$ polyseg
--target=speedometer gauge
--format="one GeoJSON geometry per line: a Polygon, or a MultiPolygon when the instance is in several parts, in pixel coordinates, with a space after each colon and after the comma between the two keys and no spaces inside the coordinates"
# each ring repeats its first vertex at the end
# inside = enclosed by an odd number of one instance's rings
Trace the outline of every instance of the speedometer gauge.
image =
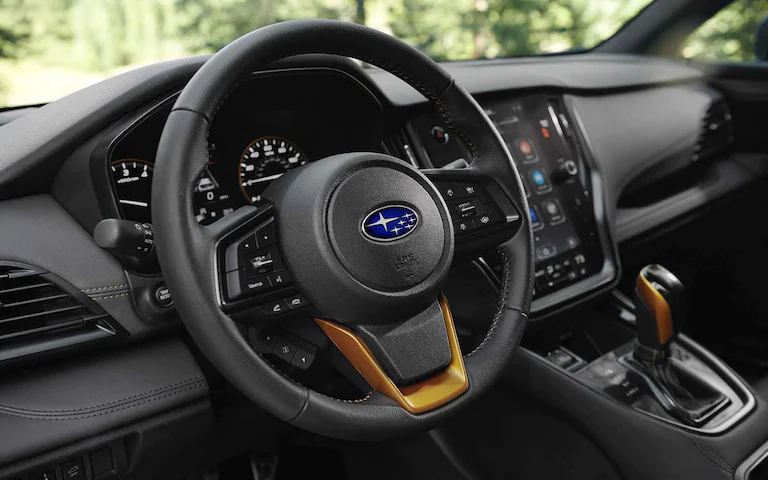
{"type": "Polygon", "coordinates": [[[241,157],[239,172],[241,186],[245,195],[253,204],[261,200],[261,195],[269,183],[291,169],[306,164],[308,160],[302,151],[293,143],[283,138],[274,136],[266,136],[256,140],[246,147],[241,157]]]}
{"type": "Polygon", "coordinates": [[[115,160],[110,165],[115,184],[116,192],[125,219],[143,222],[151,222],[151,211],[150,204],[153,173],[153,163],[135,158],[115,160]]]}

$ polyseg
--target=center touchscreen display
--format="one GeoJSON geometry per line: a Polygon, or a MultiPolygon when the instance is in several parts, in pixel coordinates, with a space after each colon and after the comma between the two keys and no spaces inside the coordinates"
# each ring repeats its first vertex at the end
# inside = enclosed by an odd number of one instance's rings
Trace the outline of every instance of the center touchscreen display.
{"type": "Polygon", "coordinates": [[[535,255],[537,263],[577,248],[581,242],[569,213],[569,197],[561,185],[578,174],[578,163],[563,135],[563,124],[544,95],[522,97],[518,100],[486,105],[486,112],[497,127],[505,141],[517,165],[525,187],[528,198],[536,248],[535,255]]]}

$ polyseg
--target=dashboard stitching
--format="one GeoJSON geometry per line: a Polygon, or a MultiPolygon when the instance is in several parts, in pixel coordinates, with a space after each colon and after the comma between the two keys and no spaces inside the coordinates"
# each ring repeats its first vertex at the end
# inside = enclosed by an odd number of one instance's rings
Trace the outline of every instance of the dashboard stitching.
{"type": "Polygon", "coordinates": [[[479,351],[487,342],[491,337],[505,308],[509,284],[509,273],[510,267],[507,254],[501,251],[504,266],[503,277],[503,285],[496,314],[492,323],[484,339],[473,351],[465,356],[468,357],[479,351]]]}
{"type": "Polygon", "coordinates": [[[2,413],[18,417],[45,420],[76,420],[95,417],[109,414],[146,404],[165,398],[180,394],[181,393],[201,388],[207,386],[207,381],[199,384],[191,386],[139,402],[128,404],[119,408],[109,409],[98,413],[86,415],[77,415],[53,417],[49,416],[33,415],[26,415],[9,411],[0,411],[2,413]]]}
{"type": "Polygon", "coordinates": [[[92,299],[98,301],[102,300],[115,298],[122,297],[130,295],[130,293],[123,293],[119,294],[106,296],[101,297],[91,296],[92,299]]]}
{"type": "Polygon", "coordinates": [[[119,285],[109,286],[92,288],[81,290],[82,293],[89,292],[116,289],[130,286],[127,284],[121,284],[119,285]]]}
{"type": "Polygon", "coordinates": [[[197,382],[204,378],[202,374],[183,381],[161,387],[145,392],[109,402],[75,409],[63,409],[51,410],[31,409],[10,405],[0,404],[0,410],[6,409],[22,413],[45,415],[70,414],[76,415],[80,412],[84,412],[88,410],[98,411],[118,404],[135,400],[146,396],[150,396],[186,386],[186,385],[197,382]]]}

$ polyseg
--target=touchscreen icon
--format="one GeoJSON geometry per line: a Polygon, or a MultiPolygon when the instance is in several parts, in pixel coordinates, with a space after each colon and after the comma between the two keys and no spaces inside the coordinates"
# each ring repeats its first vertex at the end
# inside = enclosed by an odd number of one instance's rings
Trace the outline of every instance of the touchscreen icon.
{"type": "Polygon", "coordinates": [[[544,226],[536,206],[529,206],[529,209],[531,221],[531,226],[534,231],[541,230],[544,226]]]}
{"type": "Polygon", "coordinates": [[[531,140],[527,139],[521,139],[516,142],[517,149],[522,156],[523,163],[531,163],[537,161],[537,157],[531,140]]]}
{"type": "Polygon", "coordinates": [[[550,224],[555,225],[561,223],[565,221],[565,216],[559,203],[558,199],[550,199],[546,200],[541,204],[543,209],[546,213],[550,224]]]}
{"type": "Polygon", "coordinates": [[[539,194],[547,193],[552,190],[552,188],[548,180],[546,173],[542,170],[538,169],[535,169],[531,171],[529,176],[533,184],[534,191],[539,194]]]}

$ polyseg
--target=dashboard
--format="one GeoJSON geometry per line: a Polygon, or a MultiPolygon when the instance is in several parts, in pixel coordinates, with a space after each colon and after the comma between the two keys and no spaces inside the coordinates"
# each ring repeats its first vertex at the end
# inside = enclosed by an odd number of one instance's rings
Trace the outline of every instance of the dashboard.
{"type": "MultiPolygon", "coordinates": [[[[244,80],[228,98],[215,117],[209,139],[209,163],[194,187],[194,214],[200,224],[207,225],[247,204],[259,204],[263,191],[270,182],[289,170],[330,155],[352,151],[380,151],[382,135],[381,106],[369,90],[349,76],[332,69],[306,69],[266,73],[244,80]]],[[[145,223],[151,223],[151,190],[154,165],[157,148],[165,121],[177,96],[173,94],[152,109],[118,127],[121,131],[109,145],[106,156],[112,195],[117,203],[116,208],[122,218],[145,223]]]]}
{"type": "MultiPolygon", "coordinates": [[[[450,168],[453,162],[466,162],[468,152],[434,111],[419,111],[406,120],[400,136],[385,135],[384,109],[370,89],[345,73],[328,67],[264,72],[244,80],[227,99],[214,119],[209,140],[209,163],[194,187],[194,217],[205,226],[247,204],[258,204],[267,185],[288,170],[331,155],[351,151],[386,151],[421,168],[450,168]]],[[[616,265],[604,218],[597,216],[593,190],[601,180],[591,167],[577,127],[573,123],[562,96],[543,93],[497,96],[479,99],[506,142],[520,172],[529,203],[529,213],[534,232],[536,273],[533,311],[544,311],[609,283],[616,278],[616,265]]],[[[165,121],[178,94],[172,94],[147,110],[125,120],[114,129],[103,157],[94,155],[91,166],[97,175],[106,170],[107,193],[100,200],[119,217],[143,223],[152,223],[151,186],[156,152],[165,121]]],[[[483,227],[482,221],[487,219],[479,209],[453,217],[459,236],[483,227]]],[[[501,263],[494,252],[486,252],[481,259],[498,277],[501,263]]],[[[440,189],[448,203],[467,194],[457,185],[440,189]]]]}

